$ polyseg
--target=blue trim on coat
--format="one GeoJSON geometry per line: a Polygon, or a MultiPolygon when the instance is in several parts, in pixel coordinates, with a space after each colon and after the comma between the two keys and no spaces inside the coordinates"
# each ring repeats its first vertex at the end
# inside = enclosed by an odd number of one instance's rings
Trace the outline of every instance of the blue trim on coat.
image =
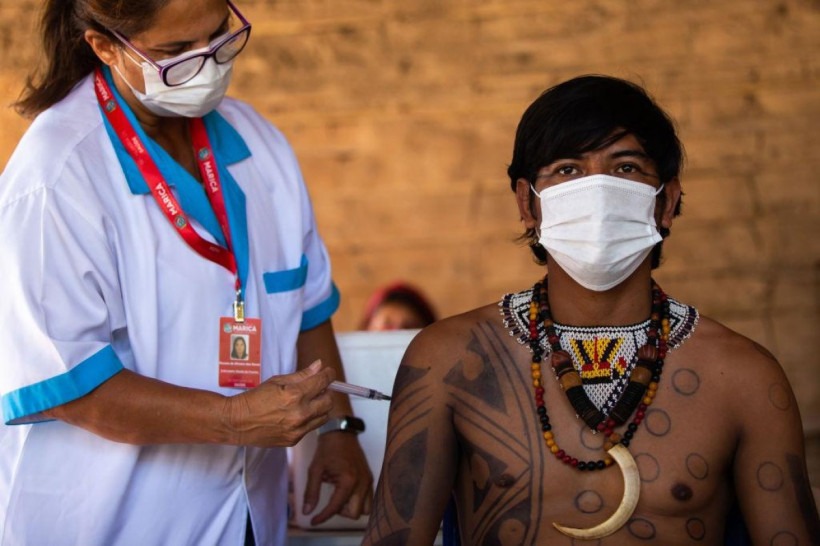
{"type": "Polygon", "coordinates": [[[331,293],[329,297],[321,303],[308,310],[304,311],[300,327],[300,331],[305,331],[316,327],[330,319],[340,305],[340,294],[335,284],[336,283],[332,283],[331,288],[331,293]]]}
{"type": "Polygon", "coordinates": [[[264,273],[263,277],[266,293],[270,294],[294,290],[304,286],[307,278],[308,266],[308,260],[305,254],[303,254],[300,262],[300,266],[293,269],[264,273]]]}
{"type": "MultiPolygon", "coordinates": [[[[244,193],[226,167],[250,157],[251,153],[247,145],[240,135],[221,114],[215,110],[202,117],[215,156],[226,205],[234,255],[241,284],[245,287],[249,268],[249,247],[246,210],[244,193]]],[[[131,110],[114,85],[110,69],[103,67],[103,72],[115,98],[168,184],[176,189],[176,195],[183,210],[209,233],[220,246],[227,247],[224,235],[202,185],[158,144],[145,133],[131,110]]],[[[136,164],[123,145],[105,115],[100,113],[131,192],[136,195],[151,194],[150,190],[136,164]]]]}
{"type": "Polygon", "coordinates": [[[2,408],[5,425],[26,424],[51,420],[40,415],[42,411],[53,408],[84,396],[123,369],[123,365],[111,346],[107,346],[66,372],[48,379],[19,389],[6,394],[2,397],[2,408]]]}
{"type": "MultiPolygon", "coordinates": [[[[249,256],[250,252],[246,200],[244,192],[228,170],[226,166],[247,158],[251,155],[249,150],[239,134],[218,112],[214,111],[203,117],[204,124],[217,160],[217,168],[220,179],[229,224],[232,248],[237,265],[239,279],[242,287],[246,287],[249,270],[249,256]]],[[[205,198],[209,212],[213,216],[213,210],[205,195],[204,188],[197,183],[197,189],[205,198]]]]}

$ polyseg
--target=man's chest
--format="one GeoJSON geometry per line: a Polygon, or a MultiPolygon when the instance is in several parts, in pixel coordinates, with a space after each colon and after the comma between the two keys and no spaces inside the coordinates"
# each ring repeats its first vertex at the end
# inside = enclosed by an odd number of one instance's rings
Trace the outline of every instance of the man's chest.
{"type": "MultiPolygon", "coordinates": [[[[553,377],[545,372],[542,376],[544,407],[549,420],[549,430],[545,431],[536,400],[536,391],[529,380],[530,363],[524,358],[516,358],[512,370],[499,367],[491,375],[498,381],[493,402],[484,401],[455,408],[462,455],[458,487],[471,509],[471,521],[487,523],[486,518],[502,520],[513,513],[530,521],[579,517],[586,520],[603,519],[617,509],[623,500],[625,475],[617,463],[600,470],[587,469],[609,459],[603,434],[593,432],[578,418],[572,405],[553,377]]],[[[736,435],[729,420],[716,410],[723,388],[699,369],[671,359],[657,392],[637,426],[633,426],[627,454],[637,471],[639,501],[635,513],[665,520],[703,512],[702,521],[708,520],[707,508],[728,503],[728,477],[736,435]]],[[[633,414],[627,424],[616,429],[622,436],[635,421],[633,414]]]]}
{"type": "MultiPolygon", "coordinates": [[[[465,527],[477,536],[503,538],[505,530],[531,538],[520,543],[553,543],[559,537],[551,523],[586,529],[607,522],[614,525],[613,516],[626,501],[627,488],[638,497],[634,511],[621,519],[618,533],[597,544],[624,544],[665,537],[669,544],[691,542],[722,531],[725,514],[731,495],[729,482],[732,447],[727,429],[688,416],[681,408],[659,403],[649,411],[641,431],[634,438],[626,456],[634,462],[634,470],[629,470],[627,464],[614,463],[602,470],[578,470],[578,466],[566,463],[551,452],[541,434],[510,425],[506,432],[513,441],[501,441],[488,437],[470,442],[461,461],[457,489],[465,527]]],[[[571,414],[571,421],[553,428],[559,447],[575,459],[592,462],[606,459],[601,434],[593,434],[571,414]]]]}

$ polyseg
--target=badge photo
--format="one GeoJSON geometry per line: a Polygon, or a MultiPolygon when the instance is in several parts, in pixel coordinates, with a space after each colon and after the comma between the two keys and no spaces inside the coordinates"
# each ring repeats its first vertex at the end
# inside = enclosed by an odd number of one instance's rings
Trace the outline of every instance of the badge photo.
{"type": "Polygon", "coordinates": [[[250,388],[257,386],[261,381],[261,321],[257,319],[247,319],[243,322],[237,322],[231,317],[222,317],[220,321],[219,344],[219,387],[250,388]]]}

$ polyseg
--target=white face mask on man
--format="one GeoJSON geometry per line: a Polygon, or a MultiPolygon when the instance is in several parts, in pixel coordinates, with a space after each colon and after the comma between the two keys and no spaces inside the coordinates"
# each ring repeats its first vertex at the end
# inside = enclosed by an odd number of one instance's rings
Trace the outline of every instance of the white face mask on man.
{"type": "Polygon", "coordinates": [[[635,271],[648,255],[655,244],[662,240],[654,219],[655,197],[663,190],[663,185],[657,190],[646,184],[607,175],[593,175],[546,188],[539,193],[531,186],[532,191],[540,198],[542,219],[540,229],[539,242],[566,273],[583,287],[596,291],[605,291],[621,283],[635,271]]]}
{"type": "MultiPolygon", "coordinates": [[[[141,62],[134,59],[125,51],[125,56],[135,63],[141,66],[145,85],[145,94],[136,90],[120,71],[114,67],[140,102],[150,111],[158,116],[171,117],[201,117],[215,109],[224,97],[230,82],[233,60],[219,65],[213,58],[207,59],[198,74],[190,80],[177,86],[168,86],[163,82],[157,69],[145,60],[141,62]]],[[[162,66],[172,63],[181,58],[208,52],[209,47],[190,51],[175,58],[159,61],[156,63],[162,66]]]]}

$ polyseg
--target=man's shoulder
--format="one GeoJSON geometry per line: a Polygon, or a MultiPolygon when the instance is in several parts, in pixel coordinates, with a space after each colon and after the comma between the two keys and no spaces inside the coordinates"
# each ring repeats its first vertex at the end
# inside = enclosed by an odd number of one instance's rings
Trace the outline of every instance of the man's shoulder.
{"type": "Polygon", "coordinates": [[[477,344],[496,343],[504,343],[512,339],[504,329],[503,320],[498,304],[493,303],[442,319],[422,330],[412,341],[404,359],[412,364],[433,361],[438,363],[455,362],[474,351],[477,344]]]}
{"type": "Polygon", "coordinates": [[[423,330],[424,337],[428,337],[437,341],[471,337],[471,332],[483,325],[490,326],[501,325],[503,322],[498,303],[486,305],[458,314],[440,320],[423,330]]]}
{"type": "Polygon", "coordinates": [[[800,420],[798,405],[789,378],[775,355],[758,342],[717,321],[702,317],[702,322],[691,340],[692,344],[671,369],[670,377],[673,388],[677,388],[687,374],[676,376],[675,372],[683,368],[688,368],[696,373],[705,393],[711,393],[711,397],[703,398],[704,407],[711,404],[711,411],[720,413],[734,424],[739,434],[756,438],[758,442],[766,441],[757,434],[764,422],[767,427],[776,429],[787,437],[791,434],[799,436],[800,420]]]}
{"type": "Polygon", "coordinates": [[[709,317],[700,316],[698,325],[690,339],[684,344],[682,348],[688,362],[702,362],[703,366],[719,373],[729,373],[737,377],[751,378],[765,376],[781,376],[783,371],[775,355],[760,343],[709,317]]]}
{"type": "Polygon", "coordinates": [[[705,346],[719,350],[738,352],[743,353],[745,357],[747,353],[757,353],[768,359],[774,359],[774,356],[760,344],[747,336],[712,318],[701,315],[698,326],[693,335],[693,340],[705,346]]]}

